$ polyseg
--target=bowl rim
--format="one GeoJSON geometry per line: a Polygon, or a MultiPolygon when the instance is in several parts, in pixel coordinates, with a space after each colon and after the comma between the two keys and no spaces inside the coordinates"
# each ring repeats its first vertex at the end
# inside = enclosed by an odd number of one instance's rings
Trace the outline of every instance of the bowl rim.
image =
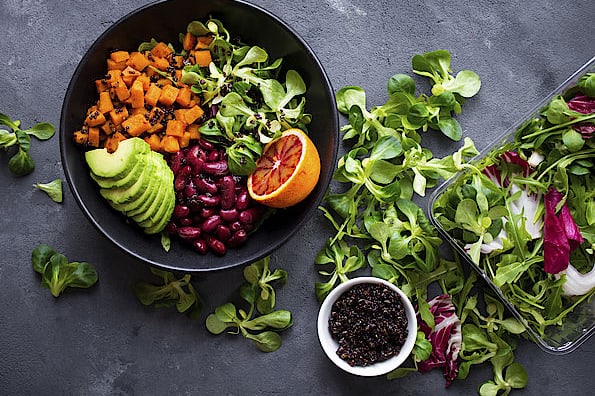
{"type": "MultiPolygon", "coordinates": [[[[83,60],[118,26],[125,21],[151,8],[161,6],[170,0],[157,0],[136,8],[121,17],[102,32],[87,48],[77,65],[72,74],[63,99],[60,117],[59,140],[61,161],[65,178],[75,201],[89,222],[98,230],[100,234],[132,258],[153,266],[167,270],[180,271],[190,273],[208,272],[228,269],[256,261],[271,254],[282,246],[298,232],[314,212],[324,197],[326,188],[320,188],[316,196],[311,197],[314,203],[308,207],[308,213],[295,220],[294,227],[275,243],[264,247],[261,252],[249,254],[246,260],[237,260],[233,262],[223,259],[219,265],[207,267],[190,267],[168,263],[164,261],[143,256],[137,249],[127,246],[111,235],[110,231],[100,224],[85,203],[81,194],[75,186],[73,175],[68,165],[66,144],[73,144],[66,136],[65,125],[68,118],[65,104],[72,94],[75,86],[75,80],[83,69],[83,60]]],[[[222,0],[222,1],[250,9],[270,19],[288,33],[305,52],[313,67],[318,72],[322,85],[321,89],[329,98],[334,98],[334,91],[328,75],[319,59],[308,43],[285,21],[271,12],[257,5],[241,0],[222,0]]],[[[332,102],[329,123],[332,128],[328,132],[332,137],[331,163],[336,164],[339,142],[339,117],[336,103],[332,102]]],[[[322,186],[328,186],[332,178],[332,172],[322,173],[318,183],[322,186]]],[[[198,258],[203,257],[190,250],[187,254],[196,254],[198,258]]]]}
{"type": "Polygon", "coordinates": [[[378,376],[383,375],[399,367],[410,355],[415,344],[417,333],[417,319],[414,307],[410,300],[400,288],[393,284],[383,279],[371,276],[361,276],[349,280],[340,284],[331,291],[324,300],[320,308],[317,320],[317,330],[319,341],[323,350],[331,361],[337,366],[347,372],[361,376],[378,376]],[[404,306],[408,321],[407,327],[408,333],[406,340],[398,354],[385,361],[375,363],[368,366],[351,366],[344,360],[339,357],[336,353],[338,346],[337,340],[333,339],[328,328],[328,322],[331,310],[334,303],[342,294],[355,285],[365,283],[384,285],[394,291],[399,295],[404,306]]]}

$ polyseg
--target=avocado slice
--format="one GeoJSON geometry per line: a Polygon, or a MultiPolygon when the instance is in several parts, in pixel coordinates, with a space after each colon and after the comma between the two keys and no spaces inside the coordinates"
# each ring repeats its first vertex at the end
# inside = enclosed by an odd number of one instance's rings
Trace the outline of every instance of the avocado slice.
{"type": "Polygon", "coordinates": [[[156,162],[148,159],[152,158],[150,153],[144,156],[142,161],[137,161],[143,164],[143,171],[134,183],[130,187],[104,188],[100,189],[100,194],[114,206],[114,204],[124,204],[135,201],[145,192],[154,174],[154,169],[156,162]]]}
{"type": "Polygon", "coordinates": [[[168,165],[162,159],[161,155],[155,152],[153,152],[150,157],[150,161],[153,162],[153,169],[152,173],[149,177],[149,183],[141,196],[134,200],[121,204],[113,204],[114,209],[118,210],[128,216],[132,214],[140,213],[150,206],[155,198],[161,182],[163,170],[168,165]]]}
{"type": "Polygon", "coordinates": [[[151,151],[149,144],[142,139],[136,137],[121,141],[116,152],[110,153],[104,148],[91,150],[85,153],[85,159],[92,173],[103,178],[110,178],[114,180],[118,180],[123,178],[131,172],[139,158],[147,154],[151,151]]]}
{"type": "MultiPolygon", "coordinates": [[[[119,179],[101,177],[96,175],[92,172],[90,172],[91,178],[102,188],[124,188],[129,187],[136,182],[139,177],[142,173],[145,167],[144,161],[137,160],[134,166],[130,172],[125,176],[119,179]]],[[[144,158],[144,156],[141,156],[136,159],[144,158]]]]}
{"type": "Polygon", "coordinates": [[[161,181],[157,195],[152,203],[145,211],[132,216],[131,215],[132,220],[139,224],[142,227],[141,223],[150,218],[155,216],[155,215],[159,210],[163,202],[167,195],[168,190],[173,190],[173,180],[174,178],[173,173],[169,167],[165,170],[165,173],[161,179],[161,181]]]}
{"type": "Polygon", "coordinates": [[[171,216],[175,202],[175,195],[173,188],[167,190],[165,195],[158,210],[152,215],[143,221],[138,223],[140,227],[147,228],[153,228],[160,223],[162,223],[165,217],[168,221],[171,216]]]}
{"type": "Polygon", "coordinates": [[[155,234],[161,232],[166,226],[170,220],[172,215],[176,200],[175,199],[175,193],[172,189],[169,195],[171,197],[166,199],[167,204],[163,205],[164,209],[163,213],[159,215],[160,218],[154,221],[153,225],[148,226],[144,228],[145,233],[150,234],[155,234]]]}
{"type": "Polygon", "coordinates": [[[167,167],[167,165],[160,154],[152,151],[147,157],[148,162],[145,168],[146,172],[141,174],[144,176],[141,176],[149,179],[145,189],[141,191],[141,195],[134,199],[132,199],[123,203],[112,203],[112,206],[117,210],[127,215],[131,212],[145,205],[149,206],[156,194],[161,177],[162,167],[167,167]]]}

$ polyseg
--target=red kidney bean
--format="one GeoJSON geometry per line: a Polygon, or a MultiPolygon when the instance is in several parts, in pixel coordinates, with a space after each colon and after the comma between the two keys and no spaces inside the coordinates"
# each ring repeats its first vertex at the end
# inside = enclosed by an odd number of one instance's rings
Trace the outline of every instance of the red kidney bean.
{"type": "Polygon", "coordinates": [[[239,221],[234,221],[229,225],[230,229],[232,232],[236,232],[245,228],[244,227],[239,221]]]}
{"type": "Polygon", "coordinates": [[[216,254],[221,256],[225,254],[227,249],[224,243],[217,239],[213,236],[209,235],[205,235],[205,240],[209,248],[216,254]]]}
{"type": "Polygon", "coordinates": [[[220,152],[215,150],[214,151],[210,151],[207,156],[207,162],[214,162],[219,160],[220,158],[220,152]]]}
{"type": "Polygon", "coordinates": [[[231,236],[231,230],[226,226],[222,224],[218,224],[215,230],[215,234],[217,238],[218,239],[223,242],[226,242],[231,236]]]}
{"type": "Polygon", "coordinates": [[[242,189],[237,195],[236,198],[236,208],[241,211],[247,209],[250,203],[250,197],[248,192],[247,189],[243,188],[242,189]]]}
{"type": "Polygon", "coordinates": [[[201,238],[198,238],[194,240],[193,239],[192,244],[193,248],[197,251],[202,254],[206,254],[208,250],[208,247],[205,241],[201,238]]]}
{"type": "Polygon", "coordinates": [[[173,173],[175,174],[179,173],[180,169],[182,168],[184,159],[184,155],[182,151],[177,151],[179,152],[174,153],[169,157],[170,161],[170,167],[173,173]]]}
{"type": "Polygon", "coordinates": [[[189,218],[183,218],[179,220],[178,221],[181,227],[182,226],[190,226],[194,223],[193,219],[189,218]]]}
{"type": "Polygon", "coordinates": [[[199,212],[200,214],[201,220],[213,216],[215,213],[215,209],[211,207],[212,208],[209,208],[202,206],[199,212]]]}
{"type": "Polygon", "coordinates": [[[220,204],[222,209],[226,210],[230,209],[234,206],[235,202],[235,182],[233,176],[227,175],[221,179],[220,186],[221,199],[220,204]]]}
{"type": "Polygon", "coordinates": [[[201,229],[197,227],[187,226],[183,226],[185,227],[179,227],[177,232],[179,237],[186,240],[193,240],[201,236],[201,229]]]}
{"type": "Polygon", "coordinates": [[[238,213],[237,209],[233,208],[229,209],[220,209],[219,213],[223,221],[227,223],[231,223],[237,220],[238,214],[238,213]]]}
{"type": "Polygon", "coordinates": [[[213,215],[205,219],[201,226],[201,230],[207,233],[212,233],[216,230],[217,226],[221,224],[221,217],[218,215],[213,215]]]}
{"type": "Polygon", "coordinates": [[[190,210],[188,206],[184,205],[175,205],[173,212],[173,217],[179,219],[184,218],[190,215],[190,210]]]}
{"type": "Polygon", "coordinates": [[[174,183],[174,187],[175,191],[182,191],[185,187],[190,177],[191,171],[191,167],[188,165],[184,165],[179,171],[176,175],[175,178],[174,183]]]}
{"type": "Polygon", "coordinates": [[[197,145],[190,148],[186,154],[185,158],[187,162],[191,167],[194,174],[199,174],[202,170],[203,165],[206,161],[207,157],[204,151],[197,145]]]}
{"type": "Polygon", "coordinates": [[[166,229],[166,230],[170,235],[177,234],[177,225],[172,221],[171,221],[167,224],[166,229]]]}
{"type": "Polygon", "coordinates": [[[219,161],[210,162],[206,162],[203,166],[203,172],[206,174],[214,176],[222,176],[228,173],[228,166],[227,161],[223,160],[219,160],[219,161]]]}
{"type": "Polygon", "coordinates": [[[219,205],[220,203],[220,197],[218,196],[214,196],[205,194],[201,194],[197,196],[198,201],[200,202],[204,205],[208,207],[214,207],[219,205]]]}
{"type": "Polygon", "coordinates": [[[252,207],[240,212],[238,216],[240,223],[244,225],[254,225],[260,218],[262,213],[260,207],[252,207]]]}
{"type": "Polygon", "coordinates": [[[198,192],[195,186],[191,180],[186,186],[184,189],[184,194],[186,198],[191,198],[196,195],[197,195],[198,192]]]}
{"type": "Polygon", "coordinates": [[[245,230],[241,229],[241,230],[236,231],[226,242],[228,246],[233,248],[238,247],[242,245],[246,242],[247,238],[247,233],[245,230]]]}
{"type": "Polygon", "coordinates": [[[212,143],[207,141],[203,139],[199,139],[198,144],[201,147],[206,150],[210,151],[215,149],[215,147],[212,143]]]}
{"type": "Polygon", "coordinates": [[[208,193],[214,195],[218,193],[218,189],[217,185],[213,182],[206,179],[202,177],[194,177],[194,182],[199,191],[203,193],[208,193]]]}

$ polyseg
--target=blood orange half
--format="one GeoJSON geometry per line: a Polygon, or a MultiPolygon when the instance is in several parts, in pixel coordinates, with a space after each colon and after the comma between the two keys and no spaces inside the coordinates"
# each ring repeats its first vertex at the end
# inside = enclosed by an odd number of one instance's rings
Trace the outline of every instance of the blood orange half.
{"type": "Polygon", "coordinates": [[[265,205],[276,208],[283,208],[295,205],[303,200],[312,192],[318,181],[320,173],[320,159],[317,149],[309,137],[301,129],[290,129],[283,132],[279,138],[269,143],[264,147],[263,152],[256,164],[256,169],[248,178],[248,191],[253,199],[265,205]]]}

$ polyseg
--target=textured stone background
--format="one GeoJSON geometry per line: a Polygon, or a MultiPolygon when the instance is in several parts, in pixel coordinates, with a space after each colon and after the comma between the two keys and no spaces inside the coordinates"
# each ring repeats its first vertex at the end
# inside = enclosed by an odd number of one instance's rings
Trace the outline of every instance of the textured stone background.
{"type": "MultiPolygon", "coordinates": [[[[262,354],[241,337],[213,336],[206,331],[203,319],[193,322],[174,312],[143,308],[131,292],[131,286],[148,272],[145,266],[128,258],[103,238],[82,215],[65,184],[65,202],[58,206],[30,185],[63,176],[57,136],[47,142],[33,142],[31,153],[38,167],[32,175],[15,179],[6,168],[8,156],[0,151],[0,393],[5,395],[38,394],[50,395],[255,394],[398,394],[403,395],[474,394],[480,384],[493,376],[489,367],[474,368],[467,380],[455,382],[447,391],[440,371],[389,381],[383,378],[357,378],[341,372],[326,359],[318,343],[314,325],[318,306],[312,289],[317,277],[312,259],[331,232],[322,216],[314,216],[293,239],[272,256],[272,266],[287,269],[290,281],[278,291],[278,306],[292,310],[296,324],[283,334],[283,347],[273,354],[262,354]],[[93,262],[99,272],[100,282],[90,291],[67,293],[54,301],[30,266],[30,251],[39,243],[49,244],[72,259],[93,262]]],[[[595,54],[594,11],[593,1],[481,1],[313,0],[293,1],[252,0],[286,21],[309,43],[327,71],[335,91],[345,85],[361,85],[367,92],[369,106],[384,103],[386,80],[397,72],[409,73],[412,54],[443,48],[452,52],[452,70],[471,69],[480,75],[483,85],[478,96],[468,101],[459,119],[466,135],[474,139],[480,149],[521,117],[595,54]]],[[[22,120],[25,126],[46,120],[58,126],[63,96],[72,73],[87,47],[112,23],[148,1],[24,0],[0,1],[0,111],[22,120]]],[[[515,354],[529,373],[529,385],[519,395],[582,395],[595,387],[591,364],[595,357],[595,344],[592,339],[569,356],[552,356],[541,351],[533,344],[522,341],[515,354]]],[[[205,314],[229,299],[242,280],[239,269],[198,276],[195,284],[205,300],[205,314]]],[[[439,156],[452,152],[459,146],[434,136],[423,141],[439,156]]]]}

